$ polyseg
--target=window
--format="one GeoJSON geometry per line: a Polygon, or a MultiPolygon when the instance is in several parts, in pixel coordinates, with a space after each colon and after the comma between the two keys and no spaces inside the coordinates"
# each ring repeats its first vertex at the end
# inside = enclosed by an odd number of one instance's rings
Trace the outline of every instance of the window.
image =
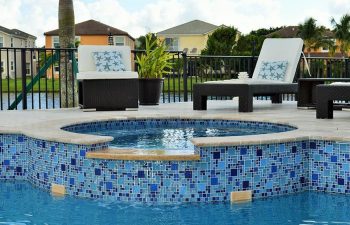
{"type": "Polygon", "coordinates": [[[178,38],[165,38],[165,43],[168,47],[170,51],[178,51],[179,47],[179,43],[178,38]]]}
{"type": "MultiPolygon", "coordinates": [[[[59,41],[59,36],[52,36],[52,47],[55,48],[60,48],[59,41]]],[[[75,44],[77,44],[77,42],[80,42],[80,36],[76,36],[75,39],[75,44]]]]}
{"type": "Polygon", "coordinates": [[[11,40],[11,47],[14,47],[14,41],[12,37],[11,40]]]}
{"type": "Polygon", "coordinates": [[[0,66],[0,71],[1,73],[0,74],[2,75],[4,71],[4,63],[5,62],[1,61],[0,66]]]}
{"type": "Polygon", "coordinates": [[[0,47],[4,47],[4,39],[1,35],[0,38],[0,47]]]}
{"type": "Polygon", "coordinates": [[[11,61],[10,66],[11,71],[15,70],[14,69],[14,63],[15,62],[11,61]]]}
{"type": "Polygon", "coordinates": [[[122,36],[115,36],[114,39],[114,45],[119,46],[124,46],[125,45],[124,41],[124,37],[122,36]]]}
{"type": "Polygon", "coordinates": [[[52,38],[53,42],[52,40],[53,44],[53,46],[51,47],[55,48],[59,48],[59,37],[57,36],[53,36],[52,38]]]}
{"type": "MultiPolygon", "coordinates": [[[[329,52],[330,50],[328,46],[325,46],[321,47],[321,52],[329,52]]],[[[336,40],[334,39],[330,39],[329,41],[333,42],[334,47],[336,44],[336,40]]]]}
{"type": "Polygon", "coordinates": [[[26,75],[30,75],[31,72],[30,63],[26,63],[26,75]]]}

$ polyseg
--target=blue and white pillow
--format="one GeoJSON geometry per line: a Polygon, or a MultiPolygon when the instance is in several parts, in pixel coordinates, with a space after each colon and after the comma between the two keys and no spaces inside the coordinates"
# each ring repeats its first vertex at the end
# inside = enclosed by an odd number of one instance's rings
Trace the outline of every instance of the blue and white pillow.
{"type": "Polygon", "coordinates": [[[258,79],[269,80],[285,81],[286,70],[288,65],[288,61],[262,61],[262,64],[260,70],[258,74],[258,79]]]}
{"type": "Polygon", "coordinates": [[[99,72],[122,71],[126,70],[125,66],[122,61],[122,55],[120,52],[116,51],[104,51],[102,52],[93,52],[92,54],[95,61],[96,69],[99,72]]]}

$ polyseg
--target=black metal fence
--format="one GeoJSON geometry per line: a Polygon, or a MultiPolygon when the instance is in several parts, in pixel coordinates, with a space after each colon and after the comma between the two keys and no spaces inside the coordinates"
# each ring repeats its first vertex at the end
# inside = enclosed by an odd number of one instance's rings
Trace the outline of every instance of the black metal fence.
{"type": "MultiPolygon", "coordinates": [[[[62,86],[66,88],[69,81],[62,71],[67,71],[71,73],[76,73],[77,69],[76,62],[76,49],[62,49],[40,48],[0,48],[0,110],[13,109],[41,109],[60,108],[62,103],[68,100],[68,95],[65,96],[65,100],[61,94],[62,86]]],[[[77,88],[76,82],[72,81],[73,91],[70,95],[75,95],[77,88]]]]}
{"type": "MultiPolygon", "coordinates": [[[[69,72],[73,75],[77,72],[76,57],[76,49],[27,48],[0,48],[0,110],[13,109],[43,109],[60,108],[64,100],[61,94],[62,88],[67,86],[67,82],[72,82],[73,89],[77,90],[76,80],[70,81],[66,79],[67,74],[63,74],[62,69],[69,72]]],[[[182,52],[172,52],[173,69],[164,75],[164,80],[163,91],[161,97],[161,102],[166,103],[175,102],[192,101],[193,84],[216,80],[233,79],[237,78],[239,72],[245,71],[252,76],[257,60],[257,56],[214,56],[188,55],[182,52]]],[[[306,57],[310,68],[312,77],[322,78],[327,77],[350,78],[350,63],[349,58],[319,57],[306,57]]],[[[296,79],[303,77],[309,77],[304,60],[301,58],[296,74],[296,79]]],[[[293,96],[287,95],[284,100],[294,100],[293,96]]],[[[133,51],[133,55],[142,54],[142,51],[133,51]]],[[[226,98],[213,96],[212,99],[224,99],[226,98]]],[[[134,69],[137,70],[137,64],[134,59],[134,69]]],[[[74,95],[77,91],[73,91],[70,95],[74,95]]]]}
{"type": "MultiPolygon", "coordinates": [[[[174,69],[164,76],[164,83],[162,97],[162,102],[164,103],[188,101],[192,101],[193,84],[219,80],[232,79],[236,79],[239,72],[245,71],[252,77],[258,57],[256,56],[214,56],[192,55],[188,55],[182,52],[173,52],[174,69]]],[[[295,82],[300,78],[305,78],[309,77],[316,78],[329,78],[333,77],[338,78],[350,78],[350,62],[349,58],[321,57],[305,57],[310,69],[311,76],[309,75],[305,61],[301,56],[295,77],[295,82]]],[[[295,95],[283,95],[283,100],[295,100],[295,95]]],[[[210,99],[228,99],[228,98],[220,96],[221,97],[211,96],[210,99]]],[[[268,99],[265,97],[261,97],[258,99],[268,99]]],[[[135,63],[135,67],[137,70],[137,63],[135,63]]]]}

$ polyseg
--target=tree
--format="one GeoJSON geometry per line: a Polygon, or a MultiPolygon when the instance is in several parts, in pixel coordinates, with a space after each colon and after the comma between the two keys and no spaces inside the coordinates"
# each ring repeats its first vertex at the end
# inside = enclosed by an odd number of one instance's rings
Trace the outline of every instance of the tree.
{"type": "Polygon", "coordinates": [[[312,49],[316,49],[322,47],[328,47],[332,44],[330,40],[325,37],[324,38],[325,27],[321,26],[320,27],[316,25],[316,20],[313,18],[307,18],[303,24],[299,24],[298,29],[299,29],[298,34],[304,41],[305,46],[308,53],[310,53],[312,49]]]}
{"type": "MultiPolygon", "coordinates": [[[[74,107],[78,104],[78,94],[77,87],[73,72],[72,65],[72,60],[68,60],[75,58],[74,52],[62,51],[60,53],[60,73],[61,77],[60,81],[61,93],[61,107],[65,108],[74,107]]],[[[59,24],[59,38],[60,48],[75,48],[75,22],[74,13],[73,0],[59,0],[58,20],[59,24]]]]}
{"type": "Polygon", "coordinates": [[[331,24],[332,24],[334,29],[333,31],[335,34],[336,39],[338,39],[339,45],[340,43],[339,48],[341,52],[345,57],[350,48],[350,14],[344,14],[340,19],[339,24],[338,24],[333,17],[331,20],[331,24]]]}
{"type": "MultiPolygon", "coordinates": [[[[251,31],[249,34],[245,35],[241,35],[235,47],[234,48],[234,54],[237,55],[258,55],[261,49],[264,39],[265,41],[266,35],[267,35],[279,30],[284,27],[277,27],[273,28],[271,27],[267,29],[264,28],[256,30],[251,31]]],[[[276,36],[270,36],[273,37],[278,37],[276,36]]]]}
{"type": "MultiPolygon", "coordinates": [[[[137,38],[136,40],[136,44],[135,49],[140,50],[145,50],[146,48],[146,35],[150,35],[151,39],[149,40],[152,42],[154,42],[154,40],[157,40],[157,36],[153,33],[149,33],[149,34],[144,35],[137,38]]],[[[158,46],[153,46],[152,49],[154,49],[158,46]]]]}
{"type": "Polygon", "coordinates": [[[203,55],[232,55],[233,51],[233,47],[235,46],[236,42],[237,34],[238,32],[236,28],[232,27],[221,27],[216,30],[210,35],[209,36],[207,41],[206,48],[200,53],[203,55]]]}

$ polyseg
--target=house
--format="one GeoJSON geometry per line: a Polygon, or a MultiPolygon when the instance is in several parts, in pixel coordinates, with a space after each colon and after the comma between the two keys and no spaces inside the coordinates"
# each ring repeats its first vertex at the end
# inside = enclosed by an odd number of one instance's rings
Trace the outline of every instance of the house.
{"type": "MultiPolygon", "coordinates": [[[[124,46],[124,45],[128,46],[132,49],[134,49],[135,43],[135,39],[130,35],[126,32],[108,25],[102,23],[94,20],[89,20],[75,24],[75,35],[76,41],[83,45],[108,45],[109,43],[108,41],[109,37],[113,37],[113,44],[116,45],[124,46]]],[[[45,37],[45,48],[55,48],[59,47],[59,30],[58,29],[50,31],[44,33],[45,37]]]]}
{"type": "MultiPolygon", "coordinates": [[[[292,38],[299,37],[299,30],[298,26],[288,26],[269,34],[265,37],[286,38],[292,38]]],[[[307,49],[304,49],[304,52],[313,57],[329,57],[330,53],[330,52],[329,48],[325,47],[321,47],[316,49],[311,49],[311,51],[307,53],[307,49]]],[[[332,40],[337,44],[338,44],[338,42],[335,38],[334,34],[331,30],[327,29],[326,29],[323,34],[324,38],[332,40]]],[[[340,57],[342,56],[338,48],[335,52],[334,56],[336,57],[340,57]]]]}
{"type": "MultiPolygon", "coordinates": [[[[5,79],[8,77],[13,78],[18,77],[19,79],[22,75],[21,50],[16,50],[12,48],[31,48],[35,47],[36,37],[20,30],[16,29],[11,29],[0,26],[0,48],[4,48],[1,51],[1,60],[0,64],[1,78],[5,79]]],[[[35,60],[35,56],[31,55],[30,51],[26,51],[26,75],[30,75],[32,73],[31,69],[35,70],[36,66],[30,64],[34,64],[35,60]]]]}
{"type": "Polygon", "coordinates": [[[164,40],[166,44],[169,48],[169,50],[178,51],[184,51],[190,54],[200,54],[202,50],[206,47],[207,40],[209,35],[213,33],[217,29],[223,26],[214,25],[200,20],[194,20],[189,22],[161,31],[156,34],[160,40],[164,40]]]}
{"type": "MultiPolygon", "coordinates": [[[[97,21],[91,19],[90,20],[75,24],[75,35],[76,45],[80,44],[83,45],[109,45],[109,39],[112,38],[113,45],[124,46],[130,46],[131,50],[135,49],[135,39],[131,35],[126,32],[121,30],[97,21]]],[[[59,29],[55,29],[44,33],[45,37],[45,48],[59,48],[59,29]]],[[[58,78],[59,70],[58,65],[55,65],[55,78],[58,78]]],[[[47,75],[50,79],[52,76],[52,69],[48,69],[47,75]]]]}

